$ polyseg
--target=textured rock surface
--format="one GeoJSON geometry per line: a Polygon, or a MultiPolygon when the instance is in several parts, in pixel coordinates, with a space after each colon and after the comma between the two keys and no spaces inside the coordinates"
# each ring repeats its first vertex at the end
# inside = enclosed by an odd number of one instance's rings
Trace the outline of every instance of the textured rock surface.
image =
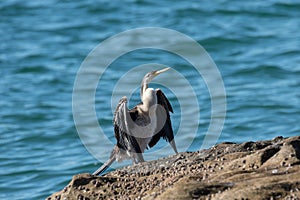
{"type": "Polygon", "coordinates": [[[155,161],[141,163],[135,166],[126,167],[107,174],[101,177],[96,177],[89,174],[83,174],[75,175],[70,183],[63,190],[52,195],[47,199],[77,199],[81,200],[104,199],[300,199],[300,136],[287,138],[278,137],[268,141],[246,142],[241,144],[227,143],[221,143],[209,149],[191,153],[182,153],[155,161]]]}

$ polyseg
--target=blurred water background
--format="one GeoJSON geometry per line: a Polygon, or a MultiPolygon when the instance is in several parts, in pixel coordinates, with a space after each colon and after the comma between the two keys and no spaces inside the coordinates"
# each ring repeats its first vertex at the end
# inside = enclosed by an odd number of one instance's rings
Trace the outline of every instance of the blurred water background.
{"type": "MultiPolygon", "coordinates": [[[[83,1],[53,0],[43,1],[1,0],[0,5],[0,108],[0,199],[43,199],[52,193],[61,189],[70,181],[73,174],[94,171],[100,164],[85,148],[78,137],[72,115],[72,90],[77,71],[87,54],[102,41],[115,34],[132,28],[153,26],[173,29],[188,35],[196,40],[206,49],[217,65],[222,75],[227,95],[227,115],[223,131],[218,142],[228,141],[237,142],[271,139],[276,136],[281,135],[285,137],[299,135],[300,131],[300,15],[300,0],[232,1],[227,0],[211,1],[176,1],[166,0],[162,1],[138,0],[110,1],[83,1]]],[[[120,58],[114,65],[118,66],[123,65],[129,69],[134,66],[151,62],[161,63],[176,67],[189,81],[197,83],[200,76],[195,76],[192,66],[175,56],[164,52],[148,50],[120,58]]],[[[190,150],[197,150],[209,125],[210,115],[210,98],[204,83],[195,86],[201,108],[201,116],[197,136],[190,150]]],[[[97,92],[96,97],[97,116],[104,131],[113,141],[112,112],[109,106],[111,102],[110,96],[97,92]]],[[[125,71],[113,66],[105,79],[107,85],[113,84],[125,71]]],[[[177,130],[180,116],[177,100],[171,92],[167,91],[176,112],[172,117],[175,131],[177,130]]],[[[103,146],[103,154],[109,155],[111,146],[103,146]]],[[[185,143],[176,138],[179,144],[185,143]]]]}

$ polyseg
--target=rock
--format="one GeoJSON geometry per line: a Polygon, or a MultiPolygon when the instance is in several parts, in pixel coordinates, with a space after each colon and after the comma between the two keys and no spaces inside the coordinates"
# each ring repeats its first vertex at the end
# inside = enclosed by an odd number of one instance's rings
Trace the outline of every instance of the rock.
{"type": "Polygon", "coordinates": [[[196,152],[187,152],[178,154],[154,161],[140,163],[134,166],[125,167],[98,177],[88,174],[83,174],[75,175],[67,186],[62,190],[48,197],[49,200],[64,199],[92,200],[93,199],[300,199],[300,136],[287,138],[277,137],[272,140],[253,142],[246,142],[241,144],[229,143],[221,143],[209,149],[196,152]]]}

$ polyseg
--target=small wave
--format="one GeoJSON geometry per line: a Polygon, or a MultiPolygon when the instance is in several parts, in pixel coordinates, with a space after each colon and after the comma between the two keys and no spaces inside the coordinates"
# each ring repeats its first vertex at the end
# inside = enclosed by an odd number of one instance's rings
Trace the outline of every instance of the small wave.
{"type": "Polygon", "coordinates": [[[273,5],[278,8],[290,9],[294,10],[299,11],[300,5],[300,3],[299,2],[292,1],[288,2],[278,2],[273,5]]]}
{"type": "Polygon", "coordinates": [[[213,37],[209,37],[203,40],[199,41],[198,42],[204,46],[209,46],[213,45],[222,46],[226,46],[230,45],[237,44],[249,43],[249,41],[241,40],[238,38],[232,38],[221,36],[217,36],[213,37]]]}
{"type": "Polygon", "coordinates": [[[292,73],[292,72],[286,69],[281,68],[280,66],[272,65],[258,65],[252,68],[246,68],[238,70],[237,70],[232,74],[233,76],[248,75],[254,76],[257,75],[269,75],[273,77],[276,77],[289,74],[292,73]]]}
{"type": "Polygon", "coordinates": [[[254,16],[255,17],[271,18],[278,17],[286,17],[289,15],[279,12],[275,11],[271,11],[267,9],[252,10],[248,9],[231,10],[227,9],[219,9],[215,11],[223,15],[236,15],[234,16],[241,15],[248,15],[252,17],[254,16]]]}
{"type": "Polygon", "coordinates": [[[27,73],[31,74],[32,73],[42,73],[49,72],[49,69],[45,68],[47,67],[41,66],[25,66],[27,67],[23,67],[16,70],[15,73],[23,74],[27,73]]]}

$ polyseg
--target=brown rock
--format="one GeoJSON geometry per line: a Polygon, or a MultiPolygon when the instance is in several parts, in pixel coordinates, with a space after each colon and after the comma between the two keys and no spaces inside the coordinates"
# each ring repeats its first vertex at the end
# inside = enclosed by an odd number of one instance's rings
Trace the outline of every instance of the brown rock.
{"type": "Polygon", "coordinates": [[[47,199],[80,199],[84,200],[101,199],[300,199],[300,136],[286,138],[278,137],[268,141],[248,142],[240,144],[228,143],[221,143],[209,149],[191,153],[187,152],[154,161],[146,162],[133,166],[125,167],[100,177],[96,177],[89,174],[83,174],[75,175],[69,185],[61,191],[52,195],[47,199]]]}

